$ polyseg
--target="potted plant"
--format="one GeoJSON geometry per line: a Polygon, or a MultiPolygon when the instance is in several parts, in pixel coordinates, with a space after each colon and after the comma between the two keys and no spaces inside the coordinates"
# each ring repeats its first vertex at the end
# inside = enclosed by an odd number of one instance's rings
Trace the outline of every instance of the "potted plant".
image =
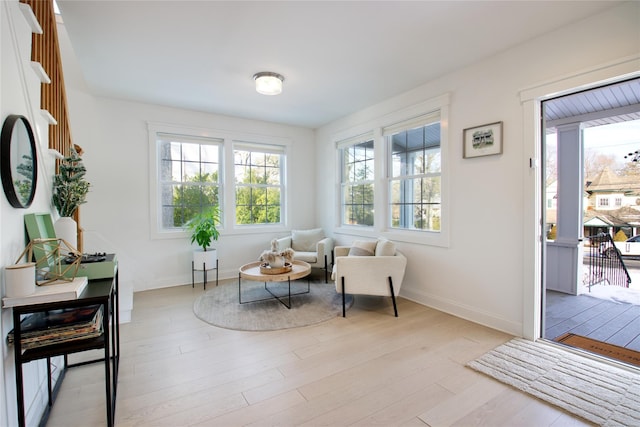
{"type": "Polygon", "coordinates": [[[77,231],[77,224],[72,217],[78,207],[86,202],[86,197],[90,187],[90,183],[85,180],[86,169],[82,161],[79,150],[72,146],[68,157],[61,157],[58,172],[54,177],[53,182],[52,202],[61,217],[54,225],[56,236],[66,241],[74,248],[78,248],[77,231]]]}
{"type": "Polygon", "coordinates": [[[200,265],[205,270],[215,268],[217,259],[217,250],[210,248],[211,242],[219,239],[219,232],[216,226],[220,224],[220,214],[218,206],[213,206],[197,215],[186,224],[191,233],[191,243],[197,243],[202,250],[194,251],[193,256],[194,269],[200,270],[200,265]]]}

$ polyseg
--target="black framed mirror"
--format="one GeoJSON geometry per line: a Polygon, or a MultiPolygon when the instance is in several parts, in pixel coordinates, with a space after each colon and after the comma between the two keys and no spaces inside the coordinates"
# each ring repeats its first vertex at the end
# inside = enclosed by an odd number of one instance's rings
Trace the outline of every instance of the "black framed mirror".
{"type": "Polygon", "coordinates": [[[11,205],[16,208],[26,208],[30,206],[34,198],[37,181],[37,158],[34,134],[26,117],[19,115],[9,115],[4,122],[0,136],[0,174],[5,195],[11,205]]]}

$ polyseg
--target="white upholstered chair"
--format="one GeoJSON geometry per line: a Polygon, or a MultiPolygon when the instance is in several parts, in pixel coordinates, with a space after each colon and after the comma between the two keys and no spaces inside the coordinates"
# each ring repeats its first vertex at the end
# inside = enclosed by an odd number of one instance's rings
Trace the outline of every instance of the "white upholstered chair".
{"type": "Polygon", "coordinates": [[[332,238],[325,236],[322,228],[317,229],[303,230],[292,230],[292,235],[278,239],[279,249],[281,251],[287,248],[292,248],[295,252],[294,259],[309,263],[312,268],[320,268],[324,270],[325,274],[325,282],[328,282],[328,277],[330,266],[330,258],[332,255],[334,244],[332,238]]]}
{"type": "Polygon", "coordinates": [[[396,297],[399,293],[404,277],[407,260],[405,256],[397,250],[394,243],[383,239],[375,241],[356,241],[350,246],[335,246],[334,251],[335,256],[332,277],[335,282],[336,291],[342,294],[343,306],[343,317],[346,317],[345,302],[345,294],[355,294],[381,296],[390,296],[392,299],[395,317],[398,317],[396,297]]]}

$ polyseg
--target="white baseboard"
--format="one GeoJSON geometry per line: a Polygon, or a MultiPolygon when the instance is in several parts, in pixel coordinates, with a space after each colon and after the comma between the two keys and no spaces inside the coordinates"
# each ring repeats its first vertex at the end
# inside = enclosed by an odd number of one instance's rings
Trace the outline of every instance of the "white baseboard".
{"type": "Polygon", "coordinates": [[[515,336],[522,336],[522,323],[515,322],[496,316],[491,313],[478,310],[477,308],[460,304],[458,302],[419,292],[404,287],[399,295],[419,304],[471,321],[515,336]]]}

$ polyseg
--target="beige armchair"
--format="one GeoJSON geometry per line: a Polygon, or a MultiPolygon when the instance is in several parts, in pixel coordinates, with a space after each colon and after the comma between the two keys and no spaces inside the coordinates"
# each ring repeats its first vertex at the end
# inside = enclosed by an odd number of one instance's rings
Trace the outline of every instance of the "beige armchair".
{"type": "Polygon", "coordinates": [[[278,239],[279,249],[281,251],[287,248],[292,248],[295,252],[294,259],[309,263],[312,268],[320,268],[324,270],[325,274],[325,282],[328,283],[329,259],[332,255],[334,244],[333,239],[329,237],[325,237],[323,230],[321,228],[308,230],[292,230],[292,235],[278,239]]]}
{"type": "Polygon", "coordinates": [[[407,261],[406,257],[396,249],[394,243],[383,239],[376,241],[355,241],[352,246],[338,246],[334,247],[335,261],[332,277],[335,281],[336,291],[342,294],[343,306],[343,317],[346,317],[345,300],[345,294],[355,294],[381,296],[390,296],[392,299],[395,317],[398,317],[396,297],[399,293],[403,280],[407,261]]]}

